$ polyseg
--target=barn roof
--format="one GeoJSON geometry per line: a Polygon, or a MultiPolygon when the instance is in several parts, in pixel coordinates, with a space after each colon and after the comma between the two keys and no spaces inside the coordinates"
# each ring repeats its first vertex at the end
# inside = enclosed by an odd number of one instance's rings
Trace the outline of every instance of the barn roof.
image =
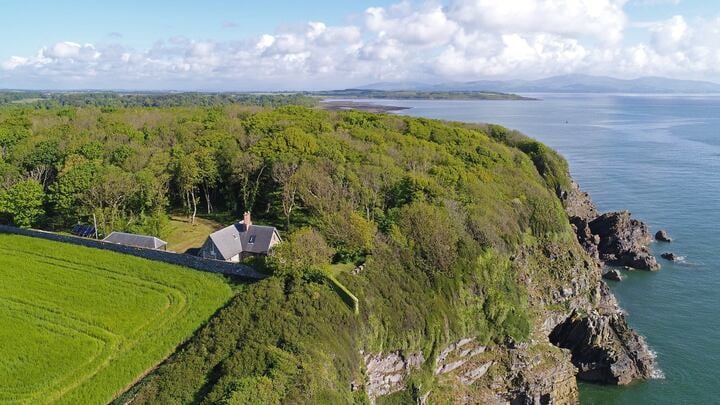
{"type": "Polygon", "coordinates": [[[160,249],[166,246],[167,242],[155,237],[121,232],[113,232],[102,241],[118,244],[149,249],[160,249]]]}
{"type": "Polygon", "coordinates": [[[215,246],[225,260],[228,260],[237,255],[243,252],[262,254],[266,253],[270,250],[273,234],[277,232],[275,227],[258,225],[252,224],[247,230],[243,221],[241,221],[213,233],[209,236],[215,246]]]}

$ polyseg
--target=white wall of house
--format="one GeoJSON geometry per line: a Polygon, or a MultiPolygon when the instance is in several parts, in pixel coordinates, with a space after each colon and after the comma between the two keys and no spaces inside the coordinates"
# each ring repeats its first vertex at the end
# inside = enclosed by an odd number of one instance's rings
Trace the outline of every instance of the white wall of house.
{"type": "Polygon", "coordinates": [[[277,232],[274,232],[271,239],[269,246],[269,248],[271,248],[281,241],[277,232]]]}

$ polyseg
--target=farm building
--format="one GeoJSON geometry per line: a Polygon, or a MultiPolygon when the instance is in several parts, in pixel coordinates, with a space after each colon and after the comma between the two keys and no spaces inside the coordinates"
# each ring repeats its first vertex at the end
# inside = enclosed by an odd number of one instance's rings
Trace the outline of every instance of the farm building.
{"type": "Polygon", "coordinates": [[[102,241],[106,242],[123,245],[140,248],[159,250],[166,250],[168,243],[156,237],[119,232],[113,232],[102,241]]]}
{"type": "Polygon", "coordinates": [[[201,248],[199,255],[205,259],[221,260],[231,262],[237,262],[246,257],[256,255],[267,255],[277,243],[281,241],[279,234],[276,228],[271,226],[264,226],[252,224],[250,212],[245,212],[243,220],[213,233],[208,238],[201,248]]]}

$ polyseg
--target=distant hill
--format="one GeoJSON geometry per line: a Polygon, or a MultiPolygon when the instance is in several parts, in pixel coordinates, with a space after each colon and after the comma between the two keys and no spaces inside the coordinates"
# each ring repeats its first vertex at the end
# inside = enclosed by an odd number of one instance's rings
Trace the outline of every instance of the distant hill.
{"type": "Polygon", "coordinates": [[[420,89],[398,90],[362,89],[346,89],[342,90],[320,91],[303,93],[303,95],[335,98],[387,99],[404,100],[534,100],[534,99],[513,94],[498,92],[475,90],[430,90],[420,89]]]}
{"type": "Polygon", "coordinates": [[[454,82],[430,85],[431,84],[405,83],[377,83],[360,87],[362,89],[400,90],[400,86],[409,85],[402,90],[443,91],[484,91],[510,93],[525,92],[570,93],[720,93],[720,84],[704,81],[682,80],[657,77],[645,77],[634,79],[620,79],[603,76],[594,76],[578,74],[564,75],[535,80],[485,80],[465,82],[454,82]]]}

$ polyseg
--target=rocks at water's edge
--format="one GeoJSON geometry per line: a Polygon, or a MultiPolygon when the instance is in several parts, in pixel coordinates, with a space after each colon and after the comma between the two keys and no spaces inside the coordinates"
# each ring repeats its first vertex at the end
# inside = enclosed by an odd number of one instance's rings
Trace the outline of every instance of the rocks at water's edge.
{"type": "Polygon", "coordinates": [[[672,238],[669,235],[665,230],[660,230],[655,234],[655,238],[657,241],[668,242],[672,242],[672,238]]]}
{"type": "MultiPolygon", "coordinates": [[[[650,378],[655,368],[653,355],[643,338],[629,326],[623,313],[606,284],[598,280],[602,261],[634,268],[657,269],[658,265],[654,257],[649,254],[646,246],[652,241],[646,225],[632,218],[629,212],[611,213],[600,215],[587,193],[581,191],[577,184],[573,183],[571,189],[559,194],[572,225],[575,229],[580,244],[595,261],[591,266],[598,274],[595,302],[570,306],[574,309],[569,316],[554,323],[549,340],[557,346],[571,350],[573,364],[579,369],[577,377],[582,380],[615,384],[626,384],[634,380],[650,378]]],[[[610,270],[604,277],[614,277],[610,270]]]]}
{"type": "Polygon", "coordinates": [[[613,265],[626,266],[650,271],[658,270],[660,266],[655,258],[649,252],[647,247],[652,240],[646,224],[633,218],[629,212],[612,212],[599,215],[597,209],[587,193],[580,190],[577,184],[573,183],[570,190],[560,192],[559,196],[562,201],[571,223],[574,228],[580,243],[592,258],[613,265]]]}
{"type": "Polygon", "coordinates": [[[667,253],[660,254],[662,258],[667,260],[670,261],[674,261],[678,260],[679,257],[673,253],[667,252],[667,253]]]}
{"type": "Polygon", "coordinates": [[[606,213],[596,218],[588,224],[592,234],[600,237],[598,248],[601,260],[610,264],[628,266],[633,268],[654,271],[660,268],[655,258],[649,252],[647,246],[651,240],[647,225],[640,221],[632,218],[628,211],[606,213]]]}
{"type": "Polygon", "coordinates": [[[619,271],[613,269],[604,273],[602,277],[605,279],[609,280],[618,281],[622,281],[622,277],[619,271]]]}
{"type": "Polygon", "coordinates": [[[572,356],[572,362],[579,370],[577,375],[579,379],[586,381],[622,385],[628,384],[637,379],[650,379],[654,369],[654,356],[648,347],[643,338],[630,328],[623,313],[619,311],[604,312],[601,308],[586,315],[574,313],[554,329],[550,336],[551,342],[562,348],[570,349],[572,356]]]}

